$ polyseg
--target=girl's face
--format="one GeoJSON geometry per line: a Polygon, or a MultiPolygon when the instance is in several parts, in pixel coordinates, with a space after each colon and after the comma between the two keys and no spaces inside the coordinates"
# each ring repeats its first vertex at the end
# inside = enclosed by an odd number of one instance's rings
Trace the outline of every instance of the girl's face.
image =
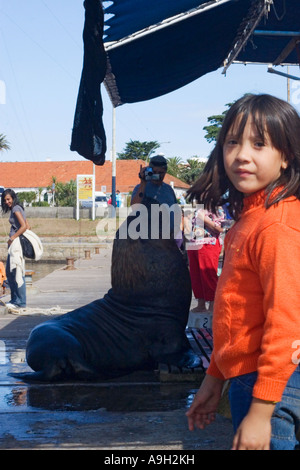
{"type": "Polygon", "coordinates": [[[287,161],[280,151],[273,147],[267,132],[265,132],[264,141],[262,139],[252,121],[251,117],[249,117],[244,129],[242,136],[238,137],[237,131],[238,126],[233,125],[231,129],[227,133],[223,147],[223,155],[225,171],[228,177],[237,190],[241,192],[246,196],[256,192],[266,187],[271,183],[278,179],[283,169],[287,168],[287,161]]]}
{"type": "Polygon", "coordinates": [[[4,199],[5,204],[10,208],[12,207],[13,203],[13,199],[11,195],[9,194],[7,194],[4,199]]]}

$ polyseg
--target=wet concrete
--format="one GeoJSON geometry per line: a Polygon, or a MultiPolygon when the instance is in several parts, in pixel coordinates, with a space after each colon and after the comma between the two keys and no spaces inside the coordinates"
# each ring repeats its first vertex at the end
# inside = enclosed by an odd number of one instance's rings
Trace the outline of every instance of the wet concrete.
{"type": "Polygon", "coordinates": [[[140,450],[208,450],[229,449],[232,441],[232,429],[230,419],[218,414],[217,421],[203,431],[188,432],[185,414],[201,381],[198,375],[187,379],[162,381],[159,371],[150,371],[140,372],[115,380],[91,383],[71,382],[52,384],[27,384],[8,375],[12,372],[22,372],[30,370],[25,359],[26,340],[31,329],[37,324],[49,318],[49,308],[56,306],[64,310],[69,310],[101,297],[110,286],[110,249],[88,260],[77,260],[75,271],[58,270],[35,283],[38,290],[28,294],[28,311],[18,314],[10,314],[1,310],[0,319],[0,449],[55,449],[140,450]]]}
{"type": "Polygon", "coordinates": [[[31,271],[33,272],[32,277],[33,282],[36,282],[54,271],[58,269],[60,269],[66,266],[67,262],[66,260],[45,260],[47,261],[40,260],[37,262],[33,260],[29,260],[29,261],[30,262],[26,261],[26,270],[31,271]]]}

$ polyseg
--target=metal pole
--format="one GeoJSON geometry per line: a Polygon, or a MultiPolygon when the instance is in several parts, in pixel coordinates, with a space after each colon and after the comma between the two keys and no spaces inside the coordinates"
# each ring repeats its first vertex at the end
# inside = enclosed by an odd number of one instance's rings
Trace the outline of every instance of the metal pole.
{"type": "Polygon", "coordinates": [[[287,66],[287,76],[288,74],[287,79],[287,100],[290,104],[290,85],[289,70],[289,66],[287,66]]]}
{"type": "Polygon", "coordinates": [[[116,206],[116,151],[115,147],[116,135],[116,123],[115,108],[113,105],[112,122],[112,206],[114,209],[112,216],[114,216],[114,214],[116,206]]]}
{"type": "Polygon", "coordinates": [[[77,174],[76,187],[76,220],[79,220],[79,214],[80,216],[79,209],[79,183],[78,176],[77,174]]]}
{"type": "Polygon", "coordinates": [[[93,176],[92,193],[92,220],[95,220],[95,165],[93,162],[93,176]]]}

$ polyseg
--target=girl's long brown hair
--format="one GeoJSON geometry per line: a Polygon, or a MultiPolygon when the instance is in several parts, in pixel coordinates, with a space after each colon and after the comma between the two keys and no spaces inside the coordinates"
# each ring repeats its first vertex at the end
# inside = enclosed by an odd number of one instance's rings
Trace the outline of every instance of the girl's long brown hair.
{"type": "Polygon", "coordinates": [[[285,156],[289,166],[281,173],[280,177],[266,188],[266,204],[267,208],[285,198],[293,195],[300,200],[300,118],[296,110],[288,103],[276,97],[266,94],[255,95],[247,94],[234,103],[228,111],[226,115],[215,146],[202,173],[199,178],[187,192],[189,200],[194,199],[205,206],[209,211],[216,212],[218,206],[228,202],[229,211],[234,219],[238,219],[243,207],[243,194],[232,185],[225,172],[223,160],[223,147],[227,133],[234,124],[238,127],[238,136],[242,135],[248,118],[251,117],[261,138],[265,141],[265,133],[267,133],[273,146],[285,156]],[[280,187],[281,189],[272,197],[273,190],[280,187]]]}
{"type": "Polygon", "coordinates": [[[13,201],[13,206],[18,205],[24,209],[23,205],[19,202],[17,194],[12,189],[8,188],[9,189],[5,189],[1,196],[1,205],[3,213],[7,213],[10,209],[5,202],[5,196],[8,194],[12,197],[13,201]]]}

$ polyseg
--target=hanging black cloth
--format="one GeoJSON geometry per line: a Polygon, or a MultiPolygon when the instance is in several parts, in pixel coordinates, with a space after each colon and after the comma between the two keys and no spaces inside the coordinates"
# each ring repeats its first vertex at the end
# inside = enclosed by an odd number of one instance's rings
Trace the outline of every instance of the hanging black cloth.
{"type": "Polygon", "coordinates": [[[100,88],[106,73],[106,55],[102,41],[103,34],[104,18],[101,0],[84,0],[85,16],[85,20],[83,33],[84,53],[83,67],[77,101],[74,119],[70,149],[77,152],[85,158],[91,160],[97,165],[103,165],[105,161],[106,143],[106,137],[102,119],[103,113],[103,106],[100,88]]]}

